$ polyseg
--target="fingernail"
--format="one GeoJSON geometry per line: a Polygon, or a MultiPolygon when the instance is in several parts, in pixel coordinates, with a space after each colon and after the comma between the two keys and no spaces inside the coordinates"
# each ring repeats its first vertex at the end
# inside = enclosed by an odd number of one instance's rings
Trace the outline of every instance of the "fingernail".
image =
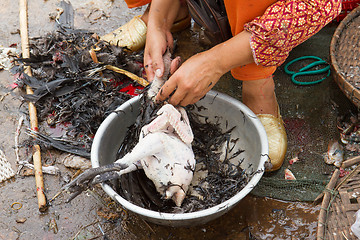
{"type": "Polygon", "coordinates": [[[157,77],[161,77],[162,72],[161,69],[157,69],[155,72],[155,74],[157,77]]]}

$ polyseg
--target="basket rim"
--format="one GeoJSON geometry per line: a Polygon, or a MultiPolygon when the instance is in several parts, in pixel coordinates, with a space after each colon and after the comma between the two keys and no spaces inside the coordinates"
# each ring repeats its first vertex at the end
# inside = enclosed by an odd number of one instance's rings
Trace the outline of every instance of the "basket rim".
{"type": "Polygon", "coordinates": [[[331,40],[330,47],[330,59],[331,65],[333,69],[333,74],[335,74],[334,78],[340,88],[344,93],[350,100],[354,104],[358,107],[360,107],[360,91],[347,81],[344,77],[340,72],[340,68],[336,59],[335,54],[336,50],[335,47],[343,31],[351,20],[359,16],[360,16],[360,6],[358,6],[349,13],[340,23],[336,29],[331,40]],[[358,99],[355,101],[354,97],[358,99]]]}
{"type": "MultiPolygon", "coordinates": [[[[328,223],[328,211],[330,211],[330,207],[333,201],[332,197],[334,193],[341,189],[341,186],[345,185],[353,179],[354,174],[359,174],[360,166],[358,165],[360,162],[360,154],[344,161],[342,164],[341,168],[346,168],[356,166],[348,175],[340,180],[340,169],[338,168],[334,171],[329,182],[324,190],[322,195],[320,195],[322,199],[320,212],[319,213],[318,218],[317,235],[317,239],[325,239],[326,233],[328,226],[327,221],[328,223]]],[[[336,193],[335,197],[340,197],[336,193]]]]}

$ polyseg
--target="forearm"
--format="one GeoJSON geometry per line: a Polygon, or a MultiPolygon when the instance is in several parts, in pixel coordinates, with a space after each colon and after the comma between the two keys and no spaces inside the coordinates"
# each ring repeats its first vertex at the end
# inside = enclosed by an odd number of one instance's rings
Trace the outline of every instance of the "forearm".
{"type": "Polygon", "coordinates": [[[153,27],[154,29],[161,30],[170,30],[177,15],[180,7],[180,1],[178,0],[153,0],[150,7],[149,18],[148,27],[153,27]]]}
{"type": "Polygon", "coordinates": [[[243,31],[230,39],[222,43],[217,45],[208,51],[209,59],[215,61],[215,66],[217,66],[221,72],[222,75],[234,68],[237,67],[249,64],[254,62],[252,51],[250,45],[250,41],[251,33],[247,32],[248,31],[243,31]]]}

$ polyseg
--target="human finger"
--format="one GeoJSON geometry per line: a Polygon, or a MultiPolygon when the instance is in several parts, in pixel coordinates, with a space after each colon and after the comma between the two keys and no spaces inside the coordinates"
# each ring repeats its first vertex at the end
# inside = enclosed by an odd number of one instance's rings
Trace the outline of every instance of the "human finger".
{"type": "MultiPolygon", "coordinates": [[[[187,105],[196,103],[197,102],[203,98],[212,88],[213,87],[212,84],[209,84],[208,86],[199,92],[198,92],[195,90],[196,86],[191,93],[189,91],[185,98],[179,102],[179,105],[183,106],[187,106],[187,105]]],[[[197,87],[199,87],[198,85],[197,87]]]]}
{"type": "Polygon", "coordinates": [[[206,90],[201,93],[196,95],[192,93],[188,92],[187,93],[183,99],[178,103],[180,106],[184,106],[184,107],[190,104],[193,104],[197,102],[205,96],[208,91],[209,90],[206,90]]]}
{"type": "Polygon", "coordinates": [[[181,59],[179,55],[178,57],[177,57],[171,61],[170,70],[170,74],[172,74],[178,69],[181,64],[181,59]]]}
{"type": "Polygon", "coordinates": [[[144,58],[144,64],[146,75],[147,80],[151,82],[153,80],[154,76],[154,70],[152,64],[151,58],[149,56],[145,55],[144,58]]]}
{"type": "Polygon", "coordinates": [[[154,71],[156,77],[162,77],[163,75],[164,70],[164,66],[163,57],[162,59],[163,52],[161,51],[153,51],[151,54],[152,63],[152,67],[154,71]]]}
{"type": "Polygon", "coordinates": [[[184,107],[190,104],[194,104],[195,103],[201,99],[202,98],[198,96],[194,97],[196,96],[190,94],[186,94],[185,97],[177,104],[184,107]]]}
{"type": "Polygon", "coordinates": [[[169,94],[173,93],[170,97],[168,101],[171,104],[175,106],[180,104],[179,103],[183,101],[183,99],[190,95],[184,88],[175,88],[175,90],[169,94]]]}
{"type": "Polygon", "coordinates": [[[174,42],[173,37],[171,33],[172,32],[166,32],[166,39],[167,45],[172,53],[174,46],[174,42]]]}
{"type": "Polygon", "coordinates": [[[155,96],[155,101],[160,102],[167,100],[172,92],[176,89],[177,85],[176,82],[171,80],[171,78],[167,81],[166,81],[159,91],[156,97],[155,96]]]}

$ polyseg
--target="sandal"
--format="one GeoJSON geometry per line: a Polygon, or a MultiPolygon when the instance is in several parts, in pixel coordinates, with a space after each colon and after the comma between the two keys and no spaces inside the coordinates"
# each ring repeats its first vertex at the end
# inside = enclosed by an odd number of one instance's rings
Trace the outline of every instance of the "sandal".
{"type": "MultiPolygon", "coordinates": [[[[101,37],[100,39],[108,42],[113,45],[121,47],[125,47],[132,51],[136,51],[141,49],[145,46],[147,27],[145,23],[141,20],[141,16],[139,15],[130,20],[129,22],[115,30],[101,37]]],[[[187,28],[191,25],[191,19],[190,14],[184,18],[175,22],[171,28],[171,32],[177,32],[183,30],[187,28]]]]}
{"type": "Polygon", "coordinates": [[[145,23],[139,18],[142,16],[136,16],[124,25],[113,31],[101,37],[100,39],[108,42],[113,45],[121,47],[125,47],[132,51],[136,51],[144,47],[146,38],[147,27],[145,23]]]}
{"type": "Polygon", "coordinates": [[[287,148],[287,137],[282,118],[280,114],[279,106],[278,109],[278,118],[270,114],[257,114],[257,116],[263,125],[265,129],[267,135],[269,146],[269,158],[272,168],[265,170],[271,172],[280,169],[284,161],[287,148]]]}
{"type": "Polygon", "coordinates": [[[191,17],[192,16],[188,15],[186,17],[177,21],[175,21],[171,29],[172,34],[173,33],[178,32],[184,30],[189,27],[190,27],[191,23],[191,17]]]}

